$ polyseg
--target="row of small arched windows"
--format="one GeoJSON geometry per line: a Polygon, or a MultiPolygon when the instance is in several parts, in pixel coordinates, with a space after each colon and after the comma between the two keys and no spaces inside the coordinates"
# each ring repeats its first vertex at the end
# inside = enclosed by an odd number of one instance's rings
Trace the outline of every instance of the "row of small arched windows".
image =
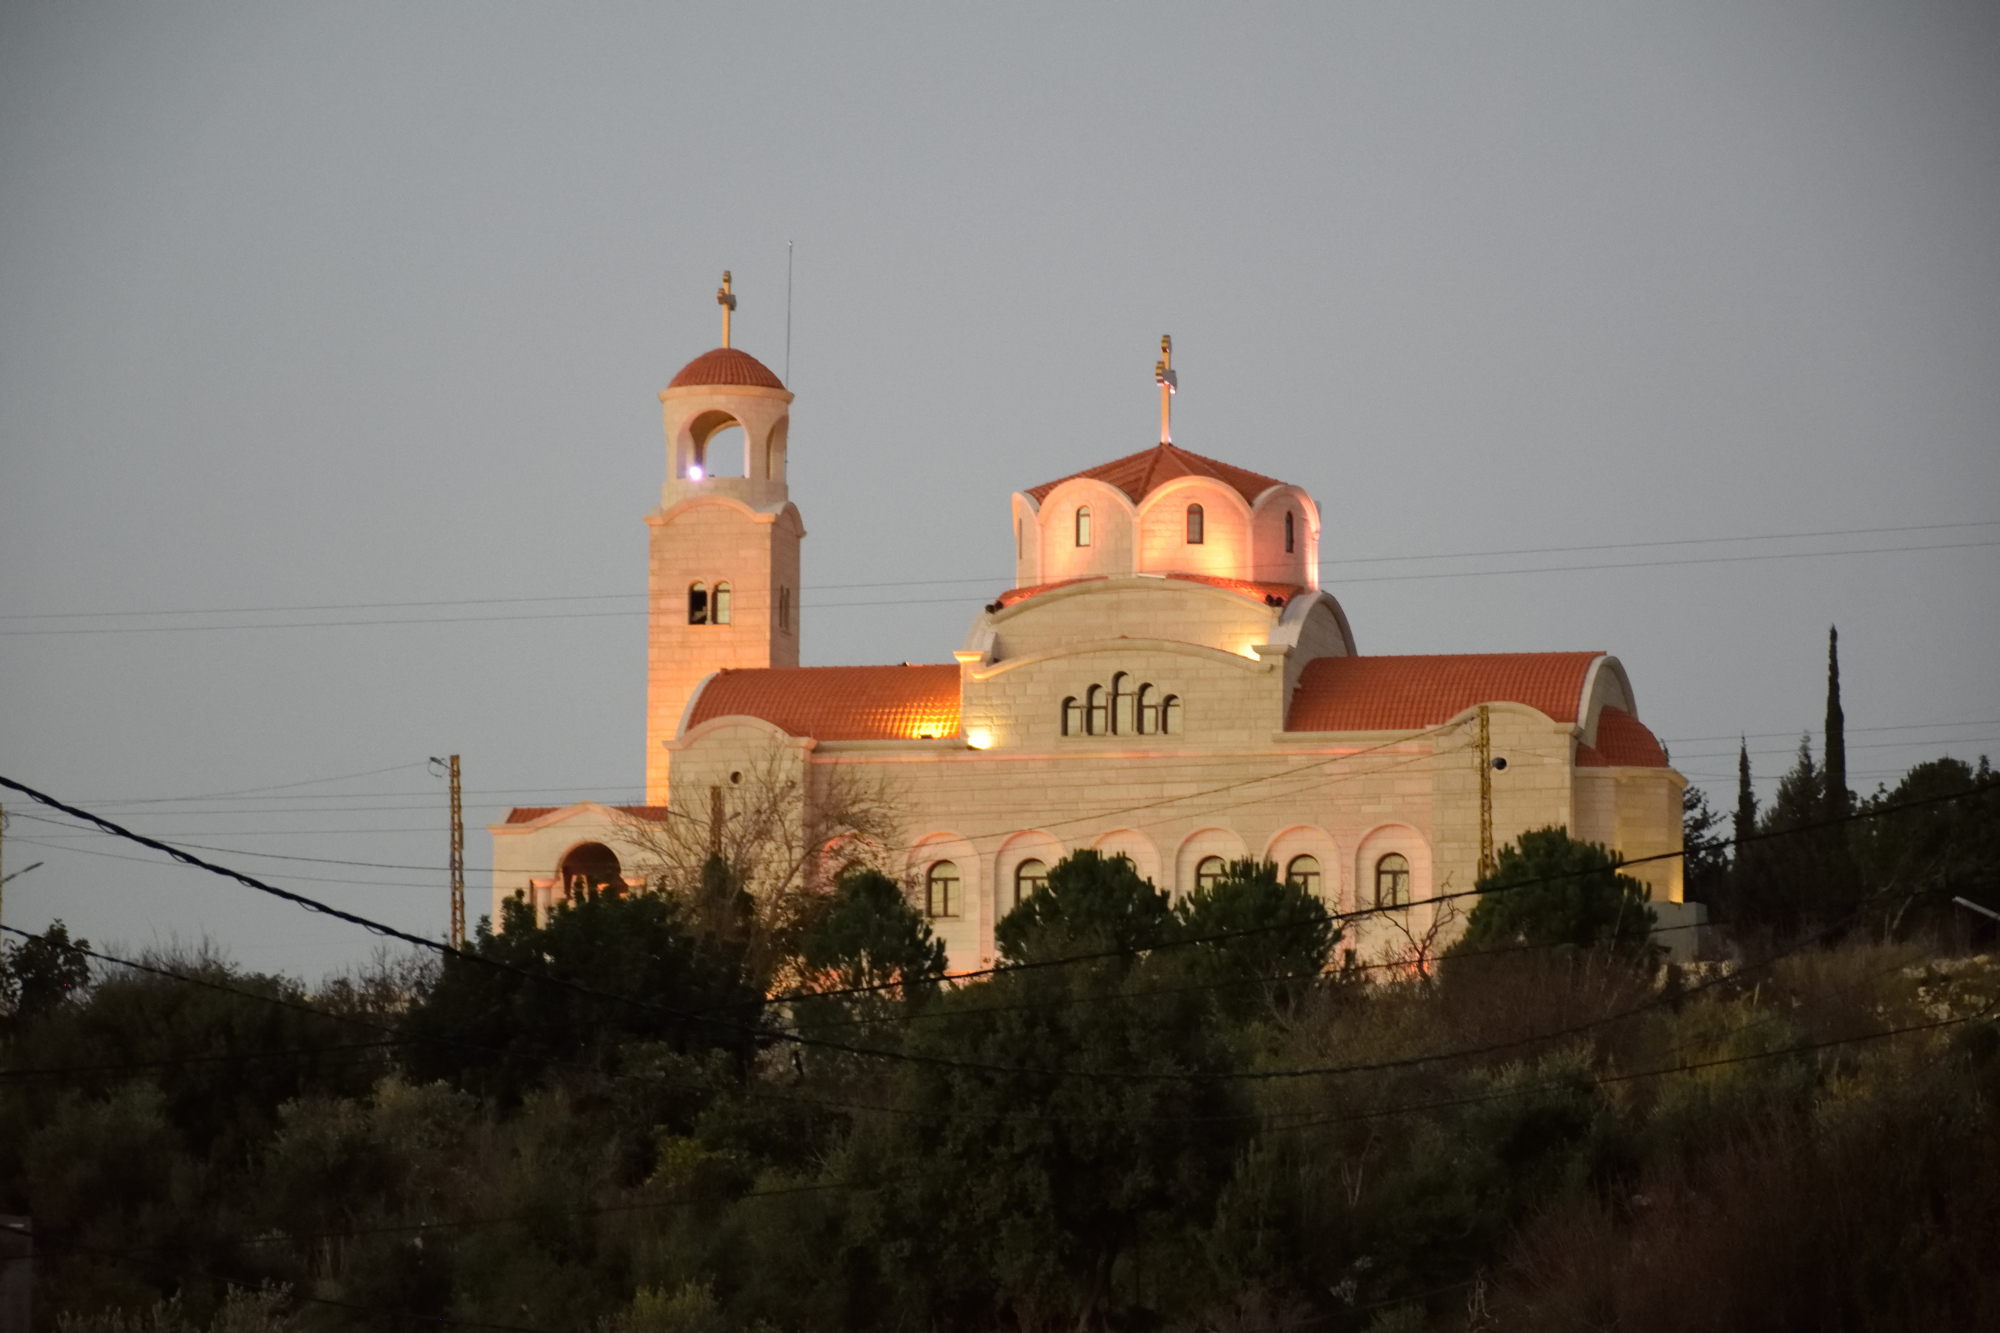
{"type": "MultiPolygon", "coordinates": [[[[1188,504],[1185,513],[1185,543],[1189,545],[1205,544],[1205,515],[1201,503],[1188,504]]],[[[1074,544],[1078,547],[1089,547],[1092,543],[1092,516],[1089,506],[1079,506],[1075,512],[1074,544]]],[[[1289,554],[1295,551],[1295,515],[1288,510],[1284,524],[1284,551],[1289,554]]],[[[1017,526],[1017,555],[1019,543],[1019,532],[1017,526]]]]}
{"type": "MultiPolygon", "coordinates": [[[[933,863],[926,874],[926,916],[931,919],[950,919],[963,915],[963,904],[960,873],[954,862],[946,860],[933,863]]],[[[1410,905],[1411,874],[1408,859],[1399,853],[1389,853],[1376,861],[1375,906],[1379,908],[1401,908],[1410,905]]],[[[1292,857],[1283,873],[1287,885],[1318,896],[1323,882],[1320,860],[1310,854],[1292,857]]],[[[1013,907],[1046,885],[1049,869],[1044,861],[1030,858],[1019,863],[1013,872],[1013,907]]],[[[1195,876],[1197,889],[1213,890],[1227,874],[1227,863],[1221,856],[1208,856],[1198,862],[1195,876]]]]}
{"type": "Polygon", "coordinates": [[[717,624],[724,625],[731,623],[732,607],[732,586],[726,581],[717,582],[711,590],[707,584],[697,581],[690,585],[688,593],[688,624],[693,625],[717,624]]]}
{"type": "Polygon", "coordinates": [[[1126,672],[1113,674],[1109,688],[1093,683],[1082,697],[1068,696],[1062,702],[1061,735],[1070,736],[1180,734],[1182,704],[1176,695],[1161,692],[1148,682],[1133,688],[1126,672]]]}

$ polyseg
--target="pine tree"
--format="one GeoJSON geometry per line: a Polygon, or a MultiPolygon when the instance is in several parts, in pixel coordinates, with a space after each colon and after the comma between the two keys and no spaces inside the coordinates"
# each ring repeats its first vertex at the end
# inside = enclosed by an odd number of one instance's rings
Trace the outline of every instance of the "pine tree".
{"type": "Polygon", "coordinates": [[[1845,761],[1844,722],[1840,693],[1837,627],[1829,627],[1828,672],[1823,776],[1825,788],[1826,815],[1830,818],[1839,818],[1851,813],[1852,799],[1847,784],[1845,761]]]}

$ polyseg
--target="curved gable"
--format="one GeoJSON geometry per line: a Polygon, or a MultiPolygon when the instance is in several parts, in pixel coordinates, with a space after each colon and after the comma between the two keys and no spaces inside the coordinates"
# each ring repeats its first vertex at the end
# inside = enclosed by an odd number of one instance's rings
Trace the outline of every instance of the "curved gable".
{"type": "Polygon", "coordinates": [[[1668,760],[1664,749],[1650,730],[1633,715],[1618,707],[1607,704],[1601,708],[1597,721],[1596,741],[1594,745],[1578,744],[1575,763],[1579,767],[1668,767],[1668,760]]]}

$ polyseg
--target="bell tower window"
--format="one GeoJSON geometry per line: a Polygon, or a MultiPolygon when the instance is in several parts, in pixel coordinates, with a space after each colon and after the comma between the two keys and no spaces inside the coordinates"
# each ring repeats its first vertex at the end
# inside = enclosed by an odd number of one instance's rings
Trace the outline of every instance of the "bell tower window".
{"type": "Polygon", "coordinates": [[[1292,512],[1288,511],[1285,516],[1284,527],[1284,549],[1287,554],[1293,553],[1295,549],[1295,537],[1294,516],[1292,512]]]}
{"type": "Polygon", "coordinates": [[[720,625],[731,624],[732,594],[729,582],[718,582],[714,589],[711,600],[712,612],[712,623],[720,625]]]}
{"type": "Polygon", "coordinates": [[[1186,544],[1193,545],[1204,544],[1204,508],[1198,503],[1188,505],[1186,511],[1186,544]]]}
{"type": "Polygon", "coordinates": [[[700,581],[690,585],[688,592],[688,624],[693,625],[704,625],[709,623],[709,594],[706,585],[700,581]]]}
{"type": "Polygon", "coordinates": [[[1075,513],[1075,547],[1087,547],[1091,546],[1091,512],[1088,506],[1080,506],[1075,513]]]}

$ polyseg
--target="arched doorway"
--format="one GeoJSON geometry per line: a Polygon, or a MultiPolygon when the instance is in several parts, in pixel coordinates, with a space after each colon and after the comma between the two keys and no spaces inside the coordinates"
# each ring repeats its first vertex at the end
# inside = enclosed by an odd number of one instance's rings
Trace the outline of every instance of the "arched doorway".
{"type": "Polygon", "coordinates": [[[599,842],[585,842],[571,849],[563,858],[559,868],[559,882],[565,895],[573,895],[582,886],[601,889],[609,885],[623,889],[622,867],[615,853],[599,842]]]}

